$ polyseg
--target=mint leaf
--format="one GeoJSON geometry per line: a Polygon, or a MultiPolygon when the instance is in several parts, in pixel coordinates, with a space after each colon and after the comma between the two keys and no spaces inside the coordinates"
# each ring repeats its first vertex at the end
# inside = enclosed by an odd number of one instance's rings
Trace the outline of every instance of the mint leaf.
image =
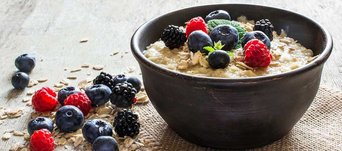
{"type": "Polygon", "coordinates": [[[230,51],[227,52],[228,56],[229,54],[229,57],[233,58],[231,57],[234,57],[234,52],[230,51]]]}
{"type": "Polygon", "coordinates": [[[204,47],[203,48],[203,49],[208,51],[209,52],[214,52],[216,50],[212,47],[210,46],[206,46],[204,47]]]}

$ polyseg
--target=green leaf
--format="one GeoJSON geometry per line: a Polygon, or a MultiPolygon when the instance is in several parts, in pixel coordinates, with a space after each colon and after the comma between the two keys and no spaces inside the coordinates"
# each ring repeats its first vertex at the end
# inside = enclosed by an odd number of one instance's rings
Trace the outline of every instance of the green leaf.
{"type": "Polygon", "coordinates": [[[220,50],[225,46],[223,45],[222,45],[221,41],[217,41],[219,42],[215,42],[214,45],[214,49],[216,50],[220,50]]]}
{"type": "Polygon", "coordinates": [[[203,47],[203,49],[208,51],[209,52],[214,52],[216,50],[211,46],[207,46],[203,47]]]}
{"type": "Polygon", "coordinates": [[[230,51],[227,52],[227,53],[231,58],[234,57],[234,52],[230,51]]]}

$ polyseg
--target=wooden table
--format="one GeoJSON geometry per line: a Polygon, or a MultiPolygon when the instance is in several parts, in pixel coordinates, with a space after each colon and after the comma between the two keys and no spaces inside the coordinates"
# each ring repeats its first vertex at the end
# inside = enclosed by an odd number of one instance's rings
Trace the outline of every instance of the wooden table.
{"type": "MultiPolygon", "coordinates": [[[[109,0],[20,0],[0,0],[0,49],[1,55],[0,80],[2,84],[0,91],[0,106],[9,109],[24,109],[24,115],[19,118],[7,120],[0,125],[0,136],[7,130],[25,130],[31,108],[26,106],[21,99],[29,97],[25,94],[42,86],[51,86],[67,76],[72,75],[78,76],[78,80],[73,80],[72,84],[76,84],[81,80],[88,78],[94,78],[99,72],[92,69],[84,69],[80,72],[71,73],[63,68],[76,69],[83,64],[98,65],[104,65],[104,71],[115,74],[124,72],[134,75],[140,75],[138,64],[130,53],[130,38],[134,31],[143,23],[152,18],[164,13],[177,9],[203,4],[236,2],[261,4],[288,9],[308,16],[325,26],[333,36],[334,42],[334,50],[325,66],[322,78],[322,84],[342,90],[342,51],[342,37],[340,24],[342,20],[342,1],[330,0],[323,1],[319,0],[302,1],[294,0],[281,1],[269,0],[244,0],[236,1],[228,0],[224,1],[202,0],[193,1],[153,0],[129,0],[125,1],[109,0]],[[11,74],[15,71],[14,60],[19,54],[28,53],[36,53],[38,59],[37,66],[30,75],[31,79],[36,79],[48,78],[48,81],[25,91],[13,91],[10,82],[11,74]],[[85,38],[87,42],[81,43],[85,38]],[[114,56],[114,52],[120,52],[114,56]]],[[[13,137],[6,141],[0,140],[0,150],[7,150],[15,143],[22,141],[21,137],[13,137]]]]}

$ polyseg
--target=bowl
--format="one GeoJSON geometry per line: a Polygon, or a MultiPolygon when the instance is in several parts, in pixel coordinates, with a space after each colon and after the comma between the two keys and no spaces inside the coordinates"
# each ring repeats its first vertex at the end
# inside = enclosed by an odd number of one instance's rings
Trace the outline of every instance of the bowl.
{"type": "Polygon", "coordinates": [[[331,53],[333,44],[331,36],[326,29],[314,21],[302,15],[286,10],[265,6],[245,4],[216,4],[187,8],[171,12],[152,19],[138,28],[131,39],[131,51],[138,62],[142,73],[143,82],[148,96],[154,107],[171,129],[184,139],[199,145],[216,148],[235,149],[242,149],[259,147],[273,142],[281,138],[289,132],[302,116],[311,104],[318,90],[323,66],[331,53]],[[297,40],[304,46],[313,50],[315,55],[319,55],[315,60],[303,67],[284,73],[275,75],[236,79],[231,79],[195,76],[174,71],[161,67],[144,57],[143,52],[147,46],[159,39],[164,28],[169,24],[182,25],[191,18],[198,16],[204,17],[210,12],[219,9],[228,10],[233,20],[242,15],[250,19],[256,20],[267,18],[271,20],[278,34],[282,28],[289,36],[297,40]]]}

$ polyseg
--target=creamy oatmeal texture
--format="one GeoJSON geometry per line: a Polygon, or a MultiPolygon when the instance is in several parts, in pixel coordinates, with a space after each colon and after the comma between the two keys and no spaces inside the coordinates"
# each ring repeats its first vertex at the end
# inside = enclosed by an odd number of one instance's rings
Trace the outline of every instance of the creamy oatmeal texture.
{"type": "MultiPolygon", "coordinates": [[[[164,42],[160,40],[153,43],[149,46],[144,54],[147,58],[161,66],[169,69],[188,74],[201,76],[212,77],[238,78],[271,75],[287,72],[298,68],[304,66],[315,58],[313,54],[312,50],[306,48],[292,38],[285,36],[287,35],[283,32],[279,35],[274,32],[274,37],[272,42],[270,51],[272,55],[272,60],[270,66],[263,68],[253,68],[248,66],[243,63],[243,48],[233,50],[234,54],[229,65],[224,69],[214,69],[210,68],[205,55],[202,55],[199,51],[195,53],[190,52],[186,45],[172,50],[165,46],[164,42]]],[[[247,21],[244,16],[238,18],[240,25],[244,27],[247,32],[253,31],[254,21],[247,21]]]]}

